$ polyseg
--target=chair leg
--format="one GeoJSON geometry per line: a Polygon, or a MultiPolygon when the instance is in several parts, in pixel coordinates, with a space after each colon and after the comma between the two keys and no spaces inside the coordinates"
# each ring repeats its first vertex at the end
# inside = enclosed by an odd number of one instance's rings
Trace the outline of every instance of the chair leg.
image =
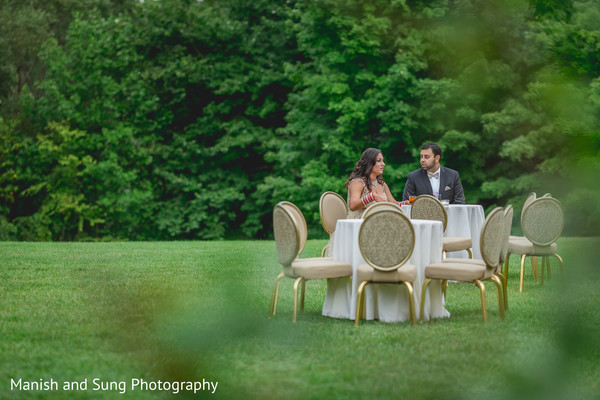
{"type": "Polygon", "coordinates": [[[505,312],[504,306],[505,308],[503,297],[503,287],[501,279],[496,275],[494,275],[491,279],[496,285],[497,286],[498,308],[500,316],[504,321],[505,318],[505,312]]]}
{"type": "Polygon", "coordinates": [[[539,275],[538,270],[539,272],[538,263],[538,259],[536,256],[532,256],[531,258],[532,270],[533,275],[536,281],[536,283],[539,279],[539,275]]]}
{"type": "Polygon", "coordinates": [[[544,282],[544,270],[546,265],[547,257],[541,257],[542,259],[541,271],[540,278],[541,278],[540,281],[541,286],[543,286],[544,282]]]}
{"type": "Polygon", "coordinates": [[[278,297],[279,285],[280,281],[285,275],[282,271],[278,276],[275,283],[271,299],[271,301],[269,313],[270,317],[272,315],[274,316],[276,313],[277,301],[278,297]]]}
{"type": "Polygon", "coordinates": [[[360,323],[365,305],[364,304],[364,290],[367,285],[368,285],[368,281],[365,281],[361,282],[357,290],[357,294],[356,313],[354,327],[358,327],[360,323]]]}
{"type": "Polygon", "coordinates": [[[503,293],[504,309],[507,310],[508,310],[507,290],[507,282],[506,278],[502,273],[498,272],[496,274],[500,280],[503,286],[503,293]]]}
{"type": "Polygon", "coordinates": [[[298,298],[298,293],[299,287],[302,283],[303,279],[302,277],[298,277],[295,281],[294,283],[293,290],[293,322],[295,323],[297,320],[298,298]]]}
{"type": "Polygon", "coordinates": [[[485,287],[481,281],[477,280],[473,282],[479,287],[481,295],[482,310],[483,316],[483,322],[486,323],[487,321],[487,313],[485,295],[485,287]]]}
{"type": "Polygon", "coordinates": [[[526,254],[523,254],[521,257],[520,275],[520,279],[519,290],[521,294],[523,290],[524,269],[524,265],[526,257],[526,254]]]}
{"type": "Polygon", "coordinates": [[[300,310],[300,312],[304,312],[305,295],[306,281],[305,279],[302,280],[301,291],[300,310]]]}
{"type": "Polygon", "coordinates": [[[414,325],[416,325],[416,318],[414,302],[414,290],[412,284],[408,282],[402,282],[406,287],[408,292],[409,302],[409,317],[413,324],[414,325]]]}
{"type": "Polygon", "coordinates": [[[446,250],[443,250],[442,255],[442,259],[445,260],[447,256],[447,254],[446,250]]]}
{"type": "Polygon", "coordinates": [[[466,250],[468,253],[468,258],[471,259],[473,258],[471,249],[467,248],[466,250]]]}
{"type": "Polygon", "coordinates": [[[325,252],[328,246],[328,244],[326,244],[323,248],[321,252],[321,257],[324,257],[325,252]]]}
{"type": "Polygon", "coordinates": [[[509,259],[511,254],[512,253],[508,252],[507,253],[504,265],[504,276],[506,281],[508,280],[509,264],[509,259]]]}
{"type": "Polygon", "coordinates": [[[426,291],[427,287],[431,281],[431,280],[432,279],[428,278],[424,281],[422,288],[421,297],[420,311],[420,315],[419,319],[422,323],[423,319],[424,311],[424,307],[426,296],[426,291]]]}
{"type": "Polygon", "coordinates": [[[550,260],[548,256],[547,255],[546,257],[544,257],[546,261],[547,271],[548,276],[548,280],[552,279],[551,278],[550,260]]]}

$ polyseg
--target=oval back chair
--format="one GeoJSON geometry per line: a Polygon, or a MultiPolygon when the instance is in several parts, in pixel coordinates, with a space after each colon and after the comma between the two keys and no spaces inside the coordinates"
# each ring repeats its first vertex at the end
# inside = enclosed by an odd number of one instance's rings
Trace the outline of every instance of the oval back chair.
{"type": "Polygon", "coordinates": [[[277,253],[279,263],[283,266],[284,270],[290,266],[293,260],[295,260],[302,250],[301,245],[301,234],[298,227],[297,217],[290,207],[281,202],[275,205],[273,212],[273,227],[277,253]]]}
{"type": "Polygon", "coordinates": [[[412,284],[417,278],[416,266],[407,263],[413,252],[415,241],[415,235],[413,226],[406,214],[394,207],[377,207],[368,214],[361,226],[359,233],[359,246],[362,255],[367,264],[362,264],[357,267],[356,278],[359,283],[357,291],[355,326],[359,325],[364,313],[364,294],[365,288],[369,283],[388,284],[402,284],[407,288],[409,304],[409,317],[413,324],[416,324],[416,318],[414,302],[414,290],[412,284]]]}
{"type": "Polygon", "coordinates": [[[507,272],[508,265],[507,260],[509,240],[512,227],[514,212],[513,206],[509,204],[505,207],[504,212],[504,226],[503,235],[502,248],[500,256],[500,262],[498,267],[496,273],[502,281],[504,298],[504,302],[505,310],[509,309],[508,308],[507,289],[507,272]],[[502,271],[503,262],[505,266],[505,271],[503,275],[502,271]]]}
{"type": "Polygon", "coordinates": [[[555,242],[560,236],[564,227],[564,213],[561,205],[559,201],[551,197],[542,197],[531,202],[527,208],[525,208],[521,218],[521,226],[525,237],[534,244],[540,246],[548,246],[555,242]]]}
{"type": "Polygon", "coordinates": [[[408,261],[414,248],[415,238],[414,229],[409,219],[403,212],[393,209],[379,209],[371,212],[367,217],[361,226],[359,233],[359,245],[361,253],[366,262],[373,268],[380,271],[391,271],[398,268],[408,261]]]}
{"type": "Polygon", "coordinates": [[[405,213],[399,205],[389,202],[375,202],[371,204],[365,209],[365,210],[362,216],[363,220],[364,219],[370,214],[375,211],[384,209],[391,210],[401,211],[404,215],[405,213]]]}
{"type": "MultiPolygon", "coordinates": [[[[440,201],[433,196],[429,195],[422,195],[415,198],[415,199],[411,207],[411,218],[416,219],[438,220],[442,222],[444,232],[446,231],[448,222],[448,216],[445,208],[440,201]]],[[[452,252],[466,250],[470,260],[472,257],[472,239],[469,237],[450,237],[444,236],[443,241],[443,258],[446,259],[447,252],[452,252]]]]}
{"type": "Polygon", "coordinates": [[[529,205],[531,202],[535,200],[537,196],[535,192],[531,192],[525,200],[521,211],[521,219],[525,210],[529,205]]]}
{"type": "Polygon", "coordinates": [[[443,222],[443,231],[445,231],[447,226],[447,213],[440,201],[433,196],[429,195],[421,195],[416,197],[411,207],[411,218],[416,219],[437,220],[443,222]]]}
{"type": "Polygon", "coordinates": [[[534,277],[538,280],[537,271],[537,257],[542,257],[541,278],[541,283],[543,286],[544,274],[544,268],[546,268],[550,278],[550,264],[549,257],[552,256],[556,257],[560,264],[561,272],[563,272],[563,262],[561,257],[557,253],[557,246],[556,241],[560,236],[564,227],[564,213],[560,202],[556,199],[549,196],[545,196],[531,201],[523,210],[521,217],[521,226],[524,236],[522,237],[510,237],[508,247],[508,251],[505,263],[505,279],[507,279],[508,265],[508,260],[511,253],[520,254],[521,258],[519,292],[523,292],[524,268],[525,261],[527,256],[531,257],[532,268],[534,277]]]}
{"type": "Polygon", "coordinates": [[[504,213],[502,207],[496,207],[487,217],[482,228],[480,239],[480,247],[483,260],[490,271],[487,273],[495,273],[500,263],[500,257],[504,240],[504,213]]]}
{"type": "Polygon", "coordinates": [[[308,232],[306,220],[303,214],[299,208],[293,203],[288,201],[280,201],[275,207],[279,206],[285,208],[290,214],[295,221],[297,225],[299,237],[299,247],[297,257],[302,252],[306,244],[308,232]]]}
{"type": "Polygon", "coordinates": [[[497,287],[499,316],[504,320],[504,308],[502,284],[501,280],[496,273],[502,248],[504,229],[504,214],[501,207],[497,207],[488,214],[481,229],[480,242],[481,253],[484,263],[480,264],[469,260],[454,259],[450,262],[444,262],[431,264],[426,267],[424,273],[425,279],[421,293],[421,317],[422,319],[427,287],[432,279],[440,280],[444,282],[450,280],[474,283],[480,289],[482,307],[483,321],[487,323],[487,311],[483,281],[492,280],[497,287]]]}
{"type": "Polygon", "coordinates": [[[336,226],[337,221],[340,219],[345,219],[347,215],[347,205],[343,197],[336,193],[331,191],[326,191],[321,196],[319,202],[319,210],[321,222],[323,228],[330,238],[328,243],[323,248],[320,255],[323,257],[327,248],[332,246],[333,236],[336,226]]]}
{"type": "Polygon", "coordinates": [[[507,255],[508,249],[508,243],[513,222],[514,210],[512,205],[507,205],[504,210],[504,232],[502,245],[502,249],[500,257],[501,264],[505,260],[507,255]]]}
{"type": "Polygon", "coordinates": [[[293,308],[293,323],[297,318],[299,288],[301,288],[300,311],[304,310],[305,286],[305,281],[312,279],[322,279],[348,277],[352,275],[352,268],[351,264],[320,257],[306,258],[299,258],[307,239],[307,231],[305,219],[299,208],[291,202],[283,201],[276,204],[273,211],[273,228],[278,260],[283,269],[276,279],[272,294],[269,315],[275,315],[280,281],[284,276],[294,279],[293,308]]]}
{"type": "Polygon", "coordinates": [[[319,208],[321,223],[324,230],[330,235],[335,231],[337,221],[340,219],[345,219],[347,214],[347,207],[346,202],[343,197],[336,193],[328,190],[321,195],[319,203],[319,208]]]}

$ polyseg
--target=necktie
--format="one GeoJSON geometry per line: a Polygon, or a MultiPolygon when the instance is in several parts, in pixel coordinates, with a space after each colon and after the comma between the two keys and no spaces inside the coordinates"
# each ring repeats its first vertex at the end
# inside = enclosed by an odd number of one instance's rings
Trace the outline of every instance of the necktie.
{"type": "Polygon", "coordinates": [[[434,177],[438,179],[439,179],[439,171],[434,172],[436,173],[428,172],[427,171],[428,177],[429,178],[434,177]]]}

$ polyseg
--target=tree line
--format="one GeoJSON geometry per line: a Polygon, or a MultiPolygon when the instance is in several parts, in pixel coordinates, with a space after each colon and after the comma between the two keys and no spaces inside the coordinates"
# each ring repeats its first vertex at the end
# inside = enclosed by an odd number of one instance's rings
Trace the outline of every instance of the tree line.
{"type": "Polygon", "coordinates": [[[291,200],[303,210],[313,235],[322,235],[317,200],[329,189],[346,196],[345,182],[359,156],[367,146],[382,149],[386,163],[385,177],[395,197],[400,199],[407,173],[419,167],[418,154],[422,143],[436,140],[444,150],[442,163],[460,172],[468,203],[478,203],[487,208],[512,203],[518,209],[529,192],[551,193],[563,203],[567,217],[566,234],[587,235],[596,233],[600,218],[596,177],[600,169],[599,145],[600,67],[600,2],[596,0],[372,0],[263,0],[49,1],[45,2],[6,0],[0,5],[0,236],[0,240],[162,240],[272,238],[271,207],[280,200],[291,200]]]}

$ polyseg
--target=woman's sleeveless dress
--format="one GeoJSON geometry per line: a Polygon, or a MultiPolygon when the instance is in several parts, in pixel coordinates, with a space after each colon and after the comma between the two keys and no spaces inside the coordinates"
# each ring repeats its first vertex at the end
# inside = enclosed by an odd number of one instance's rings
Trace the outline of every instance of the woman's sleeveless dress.
{"type": "MultiPolygon", "coordinates": [[[[361,218],[366,208],[362,208],[358,210],[354,211],[350,210],[349,192],[348,190],[347,201],[347,219],[357,219],[361,218]]],[[[361,196],[362,197],[370,193],[367,188],[366,184],[362,178],[356,178],[349,182],[348,187],[356,180],[360,181],[363,185],[363,190],[361,196]]],[[[387,197],[384,189],[382,196],[383,196],[386,202],[387,201],[387,197]]]]}

